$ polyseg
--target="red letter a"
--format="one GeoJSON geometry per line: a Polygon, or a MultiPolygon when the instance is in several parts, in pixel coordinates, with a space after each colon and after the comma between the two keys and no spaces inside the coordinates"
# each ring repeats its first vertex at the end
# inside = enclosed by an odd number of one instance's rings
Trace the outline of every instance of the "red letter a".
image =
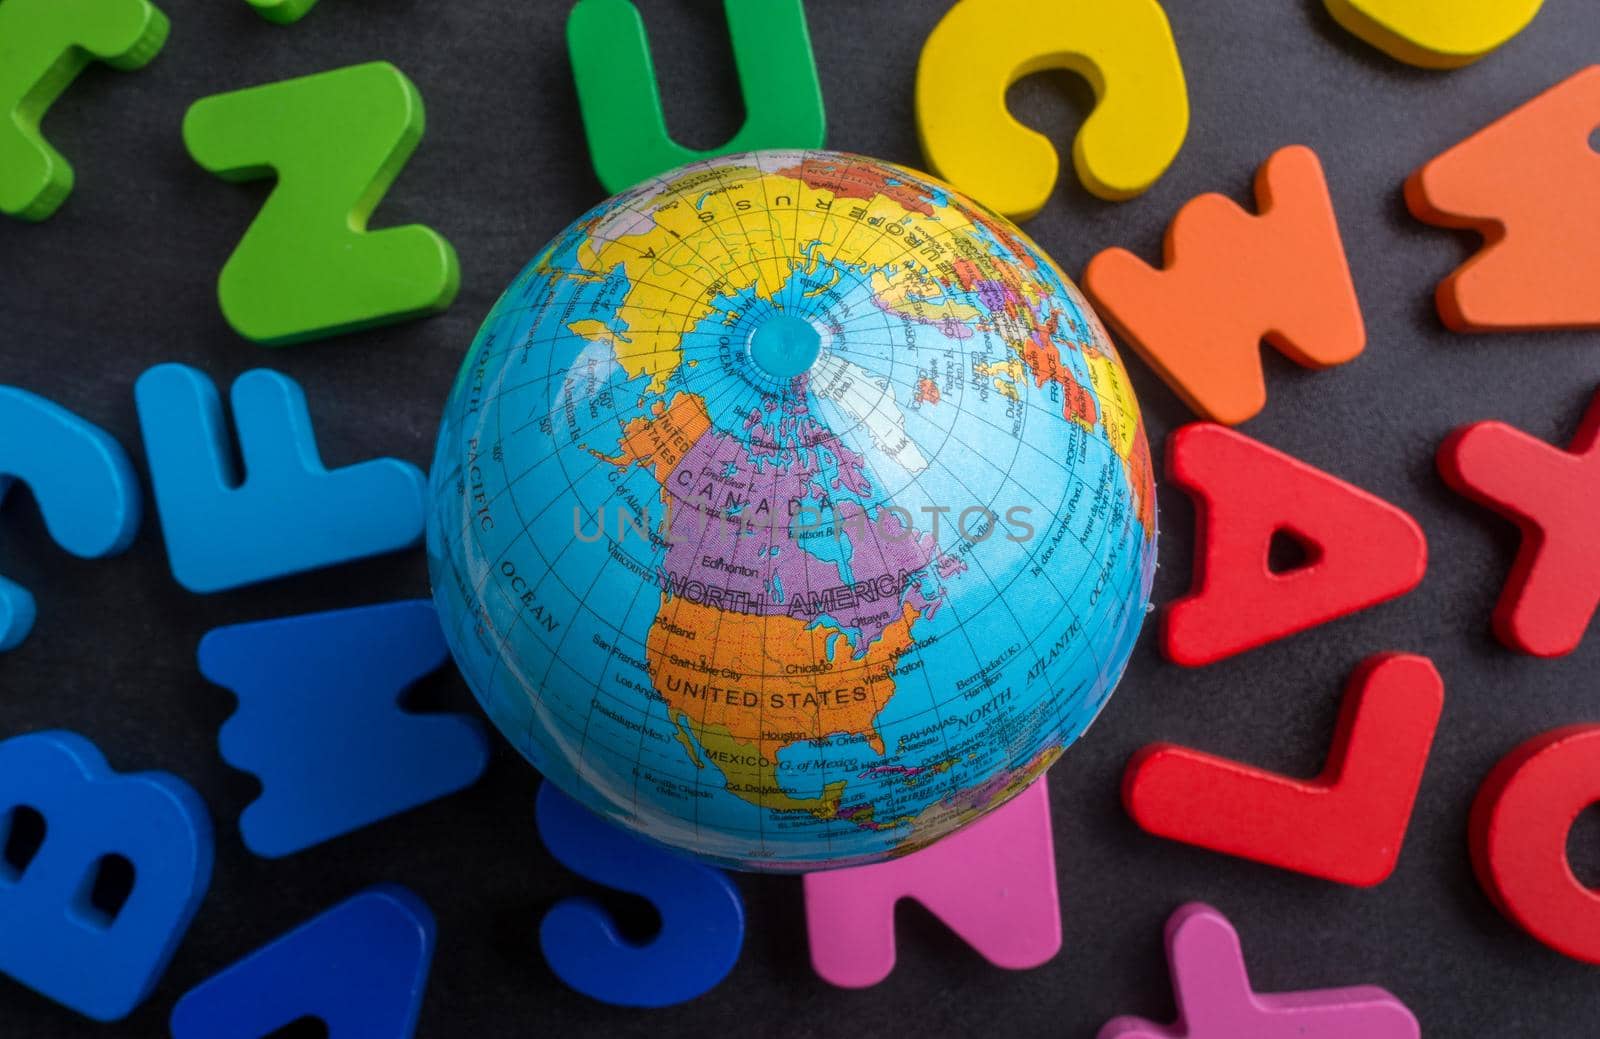
{"type": "Polygon", "coordinates": [[[1421,581],[1426,567],[1426,544],[1422,531],[1406,512],[1337,478],[1221,425],[1200,422],[1180,429],[1169,437],[1167,456],[1168,477],[1193,497],[1197,512],[1195,579],[1190,594],[1171,605],[1164,620],[1163,649],[1170,660],[1188,666],[1203,666],[1407,593],[1421,581]],[[1308,549],[1309,562],[1286,572],[1274,572],[1267,562],[1273,535],[1286,531],[1308,549]]]}

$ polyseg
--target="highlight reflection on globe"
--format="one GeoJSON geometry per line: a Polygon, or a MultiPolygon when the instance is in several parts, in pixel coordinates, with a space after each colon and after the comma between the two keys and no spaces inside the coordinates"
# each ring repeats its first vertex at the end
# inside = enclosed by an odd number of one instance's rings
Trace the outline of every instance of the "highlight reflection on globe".
{"type": "Polygon", "coordinates": [[[460,668],[494,722],[549,781],[605,817],[672,847],[736,869],[807,870],[867,862],[921,847],[1018,794],[1090,726],[1119,680],[1146,611],[1155,560],[1156,520],[1149,448],[1125,370],[1090,307],[1046,255],[1009,223],[919,173],[859,156],[821,152],[753,152],[686,166],[603,203],[571,225],[520,274],[483,324],[448,400],[434,465],[428,545],[435,600],[460,668]]]}

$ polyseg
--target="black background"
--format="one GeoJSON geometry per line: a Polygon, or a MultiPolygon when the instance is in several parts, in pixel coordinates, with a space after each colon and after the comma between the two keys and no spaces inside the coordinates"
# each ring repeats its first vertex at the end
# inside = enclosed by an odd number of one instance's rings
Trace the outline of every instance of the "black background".
{"type": "MultiPolygon", "coordinates": [[[[170,578],[153,514],[128,555],[83,563],[54,548],[26,492],[4,502],[0,570],[38,593],[41,617],[28,642],[0,659],[0,736],[59,726],[84,733],[122,770],[169,769],[199,789],[218,821],[216,878],[200,914],[153,998],[126,1023],[97,1027],[7,981],[0,981],[0,1037],[159,1036],[179,994],[297,922],[376,881],[405,883],[431,903],[441,926],[420,1035],[998,1034],[1087,1037],[1118,1012],[1169,1019],[1174,1012],[1161,950],[1162,922],[1182,901],[1204,899],[1234,919],[1261,990],[1381,983],[1414,1008],[1430,1037],[1600,1034],[1600,972],[1545,949],[1496,914],[1472,877],[1466,846],[1467,811],[1482,776],[1518,742],[1557,725],[1600,719],[1600,636],[1553,663],[1516,655],[1492,641],[1487,621],[1515,549],[1515,530],[1447,492],[1434,471],[1434,449],[1455,425],[1493,416],[1565,445],[1600,378],[1600,342],[1587,333],[1464,337],[1444,330],[1431,307],[1432,286],[1476,247],[1476,238],[1421,226],[1404,212],[1401,183],[1421,163],[1600,55],[1600,4],[1554,0],[1523,35],[1473,68],[1443,74],[1407,68],[1343,33],[1315,0],[1167,1],[1194,110],[1187,143],[1173,168],[1147,195],[1118,206],[1091,198],[1069,173],[1028,231],[1075,276],[1099,249],[1120,244],[1156,260],[1165,226],[1184,200],[1211,189],[1247,202],[1255,167],[1281,145],[1308,143],[1324,160],[1369,330],[1368,350],[1351,365],[1311,374],[1269,355],[1270,405],[1245,431],[1402,505],[1427,529],[1432,560],[1424,585],[1409,597],[1198,672],[1164,663],[1149,632],[1101,723],[1050,773],[1066,945],[1051,963],[1025,974],[993,969],[915,905],[899,909],[899,964],[887,982],[861,993],[832,990],[809,970],[798,879],[740,876],[749,911],[745,951],[730,978],[701,1000],[655,1013],[604,1007],[562,988],[537,954],[536,923],[553,900],[588,889],[539,846],[531,819],[537,776],[499,739],[488,777],[473,790],[282,861],[256,860],[240,844],[236,818],[258,787],[219,759],[214,739],[234,702],[195,671],[194,646],[209,626],[425,594],[420,551],[208,598],[187,594],[170,578]],[[1151,838],[1122,813],[1117,786],[1132,751],[1163,738],[1306,776],[1321,768],[1345,677],[1367,655],[1389,649],[1428,653],[1445,676],[1448,703],[1397,874],[1378,890],[1356,891],[1151,838]]],[[[44,129],[75,165],[79,183],[60,213],[40,226],[0,223],[0,379],[46,395],[116,434],[144,470],[130,387],[144,368],[171,359],[199,366],[225,386],[244,369],[271,365],[302,382],[330,466],[391,453],[425,466],[445,389],[491,301],[547,239],[604,195],[588,166],[564,44],[565,0],[328,0],[292,28],[262,22],[242,0],[160,0],[174,27],[165,51],[141,73],[91,68],[49,113],[44,129]],[[178,133],[185,106],[204,95],[383,57],[414,79],[427,103],[427,136],[374,218],[375,227],[423,221],[448,236],[462,255],[463,292],[447,314],[423,322],[279,350],[258,348],[230,332],[215,305],[215,277],[269,188],[220,182],[188,159],[178,133]]],[[[920,166],[912,104],[915,61],[946,0],[808,0],[809,19],[828,107],[829,145],[920,166]]],[[[643,0],[673,130],[691,147],[718,145],[743,119],[720,5],[713,0],[643,0]]],[[[1012,89],[1013,110],[1066,147],[1092,99],[1082,80],[1045,73],[1012,89]]],[[[1158,603],[1182,594],[1190,577],[1193,511],[1183,494],[1164,486],[1158,603]]],[[[1147,369],[1129,357],[1155,444],[1191,416],[1147,369]]],[[[1600,884],[1600,811],[1590,810],[1572,836],[1575,868],[1600,884]]],[[[420,695],[430,704],[475,710],[458,678],[439,676],[420,695]]]]}

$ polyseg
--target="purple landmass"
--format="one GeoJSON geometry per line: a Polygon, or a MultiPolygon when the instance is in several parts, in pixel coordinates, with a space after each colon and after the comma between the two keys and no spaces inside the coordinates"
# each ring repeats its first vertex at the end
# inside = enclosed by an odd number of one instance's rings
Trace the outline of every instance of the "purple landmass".
{"type": "Polygon", "coordinates": [[[927,617],[936,613],[944,594],[924,595],[922,586],[937,555],[937,572],[943,577],[960,568],[960,560],[938,553],[930,535],[906,527],[894,512],[882,509],[874,520],[856,501],[835,497],[841,491],[870,494],[864,462],[807,413],[803,404],[772,415],[755,408],[744,423],[749,443],[713,429],[703,433],[668,477],[665,492],[669,503],[668,548],[660,577],[669,592],[735,612],[794,616],[808,621],[824,614],[849,635],[857,656],[902,617],[905,602],[927,617]],[[848,550],[848,582],[839,557],[848,550]],[[805,505],[819,511],[794,516],[805,505]]]}

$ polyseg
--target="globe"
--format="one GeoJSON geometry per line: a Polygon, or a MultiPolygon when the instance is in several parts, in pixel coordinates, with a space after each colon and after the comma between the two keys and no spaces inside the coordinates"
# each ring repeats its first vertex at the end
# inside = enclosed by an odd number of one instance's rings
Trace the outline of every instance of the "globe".
{"type": "Polygon", "coordinates": [[[715,158],[667,173],[602,203],[569,226],[521,272],[484,321],[447,400],[432,472],[428,551],[434,598],[460,670],[493,722],[549,781],[597,813],[647,838],[725,867],[804,872],[867,863],[919,849],[1002,804],[1034,781],[1090,726],[1119,681],[1149,604],[1157,531],[1150,456],[1138,406],[1118,354],[1082,296],[1041,249],[1007,221],[923,174],[868,158],[826,151],[769,151],[715,158]]]}

